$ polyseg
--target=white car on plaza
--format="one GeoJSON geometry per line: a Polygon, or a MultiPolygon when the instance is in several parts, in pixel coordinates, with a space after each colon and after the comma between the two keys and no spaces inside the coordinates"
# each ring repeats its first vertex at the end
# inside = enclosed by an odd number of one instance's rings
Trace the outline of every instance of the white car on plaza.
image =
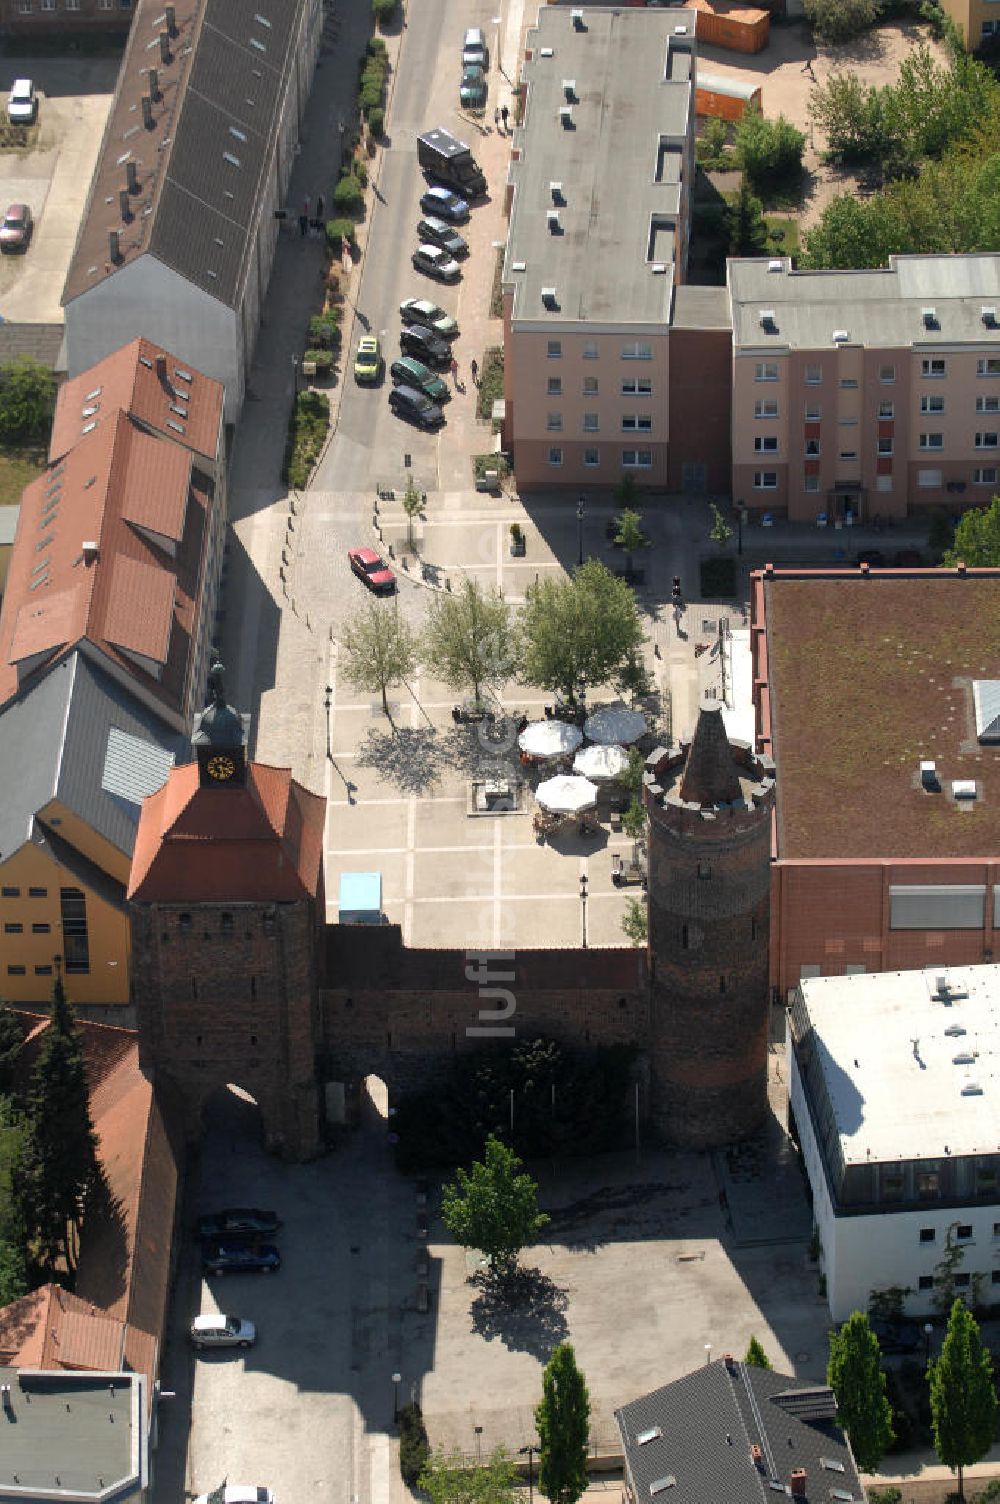
{"type": "Polygon", "coordinates": [[[274,1497],[270,1489],[264,1486],[224,1484],[209,1493],[199,1496],[194,1500],[194,1504],[274,1504],[274,1497]]]}
{"type": "Polygon", "coordinates": [[[253,1323],[235,1316],[218,1313],[199,1315],[194,1318],[190,1332],[192,1345],[200,1349],[210,1349],[231,1347],[248,1348],[256,1341],[256,1331],[253,1323]]]}
{"type": "Polygon", "coordinates": [[[34,121],[37,111],[37,99],[33,82],[29,79],[22,78],[14,81],[9,92],[7,104],[7,113],[9,121],[14,124],[29,124],[34,121]]]}

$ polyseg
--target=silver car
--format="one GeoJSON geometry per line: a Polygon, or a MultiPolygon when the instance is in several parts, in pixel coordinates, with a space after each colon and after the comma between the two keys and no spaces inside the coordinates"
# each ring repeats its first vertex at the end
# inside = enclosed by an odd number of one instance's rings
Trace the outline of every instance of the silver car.
{"type": "Polygon", "coordinates": [[[411,259],[413,266],[427,275],[443,282],[453,282],[459,279],[461,272],[458,262],[451,258],[446,250],[433,244],[419,244],[411,259]]]}
{"type": "Polygon", "coordinates": [[[200,1349],[209,1349],[233,1347],[248,1348],[256,1341],[256,1331],[253,1323],[232,1315],[218,1314],[207,1314],[195,1317],[192,1323],[190,1334],[192,1345],[200,1349]]]}

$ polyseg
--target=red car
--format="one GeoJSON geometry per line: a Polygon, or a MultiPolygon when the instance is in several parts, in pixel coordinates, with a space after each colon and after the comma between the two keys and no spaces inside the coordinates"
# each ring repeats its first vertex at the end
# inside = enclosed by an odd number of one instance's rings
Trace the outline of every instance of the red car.
{"type": "Polygon", "coordinates": [[[32,234],[32,217],[30,207],[23,203],[10,205],[0,225],[0,250],[6,253],[26,250],[32,234]]]}
{"type": "Polygon", "coordinates": [[[348,559],[352,570],[374,593],[392,594],[396,587],[396,577],[376,551],[370,548],[362,547],[348,550],[348,559]]]}

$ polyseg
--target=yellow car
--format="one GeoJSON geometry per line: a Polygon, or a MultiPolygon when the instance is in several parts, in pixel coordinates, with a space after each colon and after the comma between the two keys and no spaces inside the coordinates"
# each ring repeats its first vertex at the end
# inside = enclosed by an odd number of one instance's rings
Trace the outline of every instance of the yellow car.
{"type": "Polygon", "coordinates": [[[381,376],[383,362],[379,338],[375,335],[363,335],[360,339],[354,365],[355,381],[360,384],[376,384],[381,376]]]}

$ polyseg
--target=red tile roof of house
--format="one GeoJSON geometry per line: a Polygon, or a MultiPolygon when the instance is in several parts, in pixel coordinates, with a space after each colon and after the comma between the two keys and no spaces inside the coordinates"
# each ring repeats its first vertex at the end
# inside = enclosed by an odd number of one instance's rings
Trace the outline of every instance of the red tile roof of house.
{"type": "Polygon", "coordinates": [[[114,1371],[121,1369],[125,1354],[124,1323],[97,1310],[93,1304],[50,1282],[0,1309],[0,1364],[11,1367],[52,1369],[63,1368],[114,1371]]]}
{"type": "Polygon", "coordinates": [[[141,902],[286,902],[317,895],[320,879],[326,800],[309,792],[291,778],[290,771],[250,762],[245,788],[202,788],[196,763],[174,769],[163,788],[145,800],[136,838],[128,897],[141,902]]]}
{"type": "Polygon", "coordinates": [[[177,715],[186,705],[210,500],[193,482],[190,453],[138,429],[120,409],[116,416],[77,443],[64,457],[24,490],[0,617],[0,704],[10,698],[29,674],[50,666],[74,645],[85,639],[177,715]]]}
{"type": "Polygon", "coordinates": [[[219,448],[224,387],[146,339],[138,337],[63,384],[58,393],[49,446],[49,460],[56,461],[89,433],[108,425],[121,410],[132,416],[139,425],[214,462],[219,448]]]}

